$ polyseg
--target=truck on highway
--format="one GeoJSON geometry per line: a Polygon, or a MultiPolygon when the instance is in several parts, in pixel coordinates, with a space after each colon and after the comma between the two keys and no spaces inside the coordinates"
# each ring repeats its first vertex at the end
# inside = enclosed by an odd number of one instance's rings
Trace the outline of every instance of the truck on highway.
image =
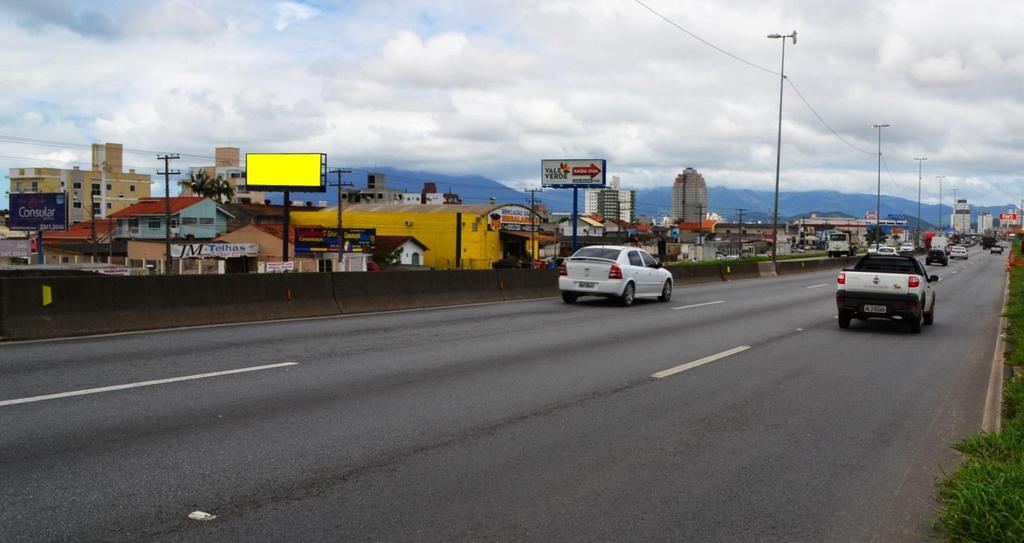
{"type": "Polygon", "coordinates": [[[991,249],[996,243],[996,238],[990,235],[986,235],[982,237],[981,244],[983,249],[991,249]]]}
{"type": "Polygon", "coordinates": [[[887,319],[907,322],[912,333],[921,333],[922,324],[930,325],[934,323],[935,303],[935,294],[933,286],[939,279],[936,275],[928,275],[923,265],[915,257],[868,255],[861,258],[853,268],[843,270],[838,276],[836,296],[839,328],[848,328],[852,320],[887,319]]]}
{"type": "Polygon", "coordinates": [[[949,239],[948,237],[936,235],[931,238],[930,241],[931,245],[930,245],[929,249],[939,249],[945,251],[948,255],[949,239]]]}
{"type": "Polygon", "coordinates": [[[854,249],[851,240],[851,234],[848,232],[835,230],[828,235],[828,241],[827,252],[829,257],[842,257],[854,255],[854,249]]]}

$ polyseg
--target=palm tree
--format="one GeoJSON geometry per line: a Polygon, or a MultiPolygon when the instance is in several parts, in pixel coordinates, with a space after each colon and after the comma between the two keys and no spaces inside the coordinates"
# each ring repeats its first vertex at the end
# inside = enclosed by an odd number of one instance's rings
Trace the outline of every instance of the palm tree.
{"type": "Polygon", "coordinates": [[[188,179],[179,181],[179,185],[182,189],[186,189],[190,190],[192,194],[213,199],[221,203],[232,200],[234,194],[234,190],[230,183],[221,176],[215,178],[211,178],[204,169],[197,172],[191,172],[188,179]]]}

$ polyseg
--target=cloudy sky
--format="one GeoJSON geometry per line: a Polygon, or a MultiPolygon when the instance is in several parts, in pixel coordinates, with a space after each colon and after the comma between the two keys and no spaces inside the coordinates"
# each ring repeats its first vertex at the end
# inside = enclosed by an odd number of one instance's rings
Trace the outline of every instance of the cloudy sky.
{"type": "MultiPolygon", "coordinates": [[[[824,125],[787,84],[784,94],[782,190],[834,189],[846,192],[875,192],[877,134],[870,123],[891,123],[883,134],[883,193],[917,198],[917,157],[924,156],[925,201],[937,201],[936,175],[945,175],[944,196],[954,187],[977,204],[1017,202],[1024,194],[1024,97],[1024,1],[792,1],[642,0],[670,20],[751,64],[740,62],[694,39],[633,0],[362,0],[350,1],[166,0],[136,1],[0,0],[0,93],[0,168],[88,164],[87,143],[113,141],[132,149],[188,153],[176,166],[202,165],[217,145],[239,146],[244,151],[311,151],[328,153],[331,165],[383,165],[453,174],[478,173],[518,188],[538,184],[541,158],[599,157],[608,159],[609,172],[634,189],[669,184],[683,166],[698,167],[711,185],[770,190],[774,181],[781,42],[764,36],[798,30],[798,42],[786,47],[786,76],[830,127],[824,125]],[[46,146],[11,143],[15,137],[74,144],[46,146]]],[[[158,166],[152,154],[131,153],[124,163],[149,172],[158,166]]]]}

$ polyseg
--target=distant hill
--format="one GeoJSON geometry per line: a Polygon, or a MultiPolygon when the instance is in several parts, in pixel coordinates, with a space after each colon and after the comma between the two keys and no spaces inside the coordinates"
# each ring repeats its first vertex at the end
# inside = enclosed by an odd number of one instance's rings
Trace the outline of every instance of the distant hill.
{"type": "MultiPolygon", "coordinates": [[[[365,188],[367,173],[376,172],[386,174],[386,186],[413,192],[420,192],[425,181],[435,182],[440,193],[451,190],[461,195],[467,204],[487,203],[493,198],[499,203],[529,204],[529,194],[480,175],[453,176],[429,172],[404,170],[388,167],[358,167],[344,177],[344,181],[365,188]]],[[[779,217],[787,219],[816,213],[820,216],[828,215],[854,217],[863,217],[866,211],[875,209],[876,196],[872,194],[851,194],[834,191],[807,191],[803,192],[781,192],[779,198],[779,217]]],[[[712,186],[708,189],[710,211],[718,213],[729,221],[736,220],[736,208],[745,208],[744,221],[770,221],[773,203],[773,192],[712,186]]],[[[637,213],[655,217],[662,217],[671,213],[671,185],[637,190],[637,213]]],[[[916,222],[917,201],[883,194],[881,200],[881,216],[902,215],[916,222]]],[[[553,211],[570,211],[572,206],[572,191],[567,189],[547,189],[537,195],[537,199],[553,211]]],[[[327,193],[292,193],[292,199],[316,202],[324,201],[331,206],[336,200],[336,188],[328,187],[327,193]]],[[[939,206],[922,204],[922,228],[933,228],[939,217],[939,206]]],[[[991,212],[997,219],[999,213],[1013,206],[1008,204],[1001,206],[975,207],[973,211],[975,216],[985,211],[991,212]]],[[[943,225],[948,225],[952,208],[948,205],[942,205],[943,225]]],[[[280,203],[280,194],[272,194],[270,199],[280,203]]],[[[329,175],[328,183],[336,183],[336,175],[329,175]]],[[[581,190],[580,211],[583,207],[581,190]]]]}

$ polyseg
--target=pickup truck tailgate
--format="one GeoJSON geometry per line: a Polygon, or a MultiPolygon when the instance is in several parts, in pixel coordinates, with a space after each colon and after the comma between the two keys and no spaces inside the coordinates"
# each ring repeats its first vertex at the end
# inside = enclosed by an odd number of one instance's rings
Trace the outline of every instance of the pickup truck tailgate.
{"type": "Polygon", "coordinates": [[[845,291],[852,293],[871,293],[900,294],[909,292],[908,283],[908,275],[904,274],[879,273],[871,272],[847,272],[845,274],[845,291]]]}

